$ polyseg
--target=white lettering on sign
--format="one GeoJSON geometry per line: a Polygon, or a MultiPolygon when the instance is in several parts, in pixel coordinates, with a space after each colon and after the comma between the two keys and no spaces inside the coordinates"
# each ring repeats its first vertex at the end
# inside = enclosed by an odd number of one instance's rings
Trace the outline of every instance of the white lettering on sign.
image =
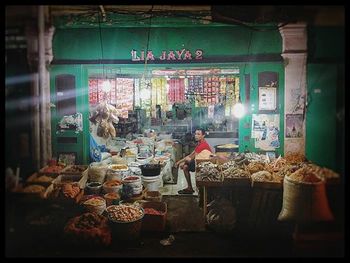
{"type": "Polygon", "coordinates": [[[165,60],[169,61],[174,60],[199,60],[203,59],[203,51],[199,49],[196,50],[194,55],[192,55],[191,51],[185,49],[177,50],[168,50],[170,51],[163,50],[159,56],[154,55],[152,50],[147,51],[147,52],[146,56],[144,49],[139,52],[135,49],[131,50],[131,59],[132,61],[136,61],[153,60],[165,60]]]}

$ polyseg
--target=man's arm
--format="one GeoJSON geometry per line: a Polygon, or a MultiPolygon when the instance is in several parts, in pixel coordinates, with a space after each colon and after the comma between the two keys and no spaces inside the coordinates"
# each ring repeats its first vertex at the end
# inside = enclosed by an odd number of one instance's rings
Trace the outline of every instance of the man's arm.
{"type": "Polygon", "coordinates": [[[195,154],[196,154],[194,150],[193,152],[177,162],[176,162],[175,166],[177,166],[186,161],[190,161],[195,158],[195,154]]]}

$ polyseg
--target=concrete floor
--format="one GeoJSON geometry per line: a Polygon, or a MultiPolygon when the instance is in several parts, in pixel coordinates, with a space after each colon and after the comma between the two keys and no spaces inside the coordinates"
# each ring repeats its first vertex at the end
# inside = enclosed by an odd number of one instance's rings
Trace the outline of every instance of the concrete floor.
{"type": "MultiPolygon", "coordinates": [[[[159,190],[162,194],[164,196],[175,196],[179,195],[178,192],[178,191],[183,189],[187,187],[187,184],[185,176],[183,170],[179,169],[178,170],[177,184],[163,184],[163,186],[159,188],[159,190]]],[[[194,172],[191,172],[191,180],[192,186],[195,191],[193,194],[193,196],[198,196],[198,190],[196,185],[195,174],[194,172]]]]}

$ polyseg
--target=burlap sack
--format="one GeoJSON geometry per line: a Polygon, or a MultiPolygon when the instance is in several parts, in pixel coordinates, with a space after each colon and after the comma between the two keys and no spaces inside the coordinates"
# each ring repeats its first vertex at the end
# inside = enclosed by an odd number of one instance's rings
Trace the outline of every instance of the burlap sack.
{"type": "Polygon", "coordinates": [[[286,175],[284,179],[283,202],[282,209],[278,217],[278,220],[283,221],[309,222],[318,221],[330,221],[334,219],[334,218],[329,206],[326,194],[325,186],[325,182],[323,181],[316,183],[308,183],[296,182],[289,179],[286,175]]]}

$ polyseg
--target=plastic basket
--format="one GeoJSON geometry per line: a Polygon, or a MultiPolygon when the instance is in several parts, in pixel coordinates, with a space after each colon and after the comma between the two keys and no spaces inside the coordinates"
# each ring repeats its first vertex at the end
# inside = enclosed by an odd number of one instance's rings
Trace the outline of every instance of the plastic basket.
{"type": "Polygon", "coordinates": [[[152,208],[162,213],[159,215],[147,214],[145,213],[142,223],[142,231],[150,231],[159,232],[164,231],[166,223],[167,209],[167,204],[164,202],[157,202],[149,201],[151,202],[145,202],[140,204],[143,209],[148,208],[152,208]]]}

